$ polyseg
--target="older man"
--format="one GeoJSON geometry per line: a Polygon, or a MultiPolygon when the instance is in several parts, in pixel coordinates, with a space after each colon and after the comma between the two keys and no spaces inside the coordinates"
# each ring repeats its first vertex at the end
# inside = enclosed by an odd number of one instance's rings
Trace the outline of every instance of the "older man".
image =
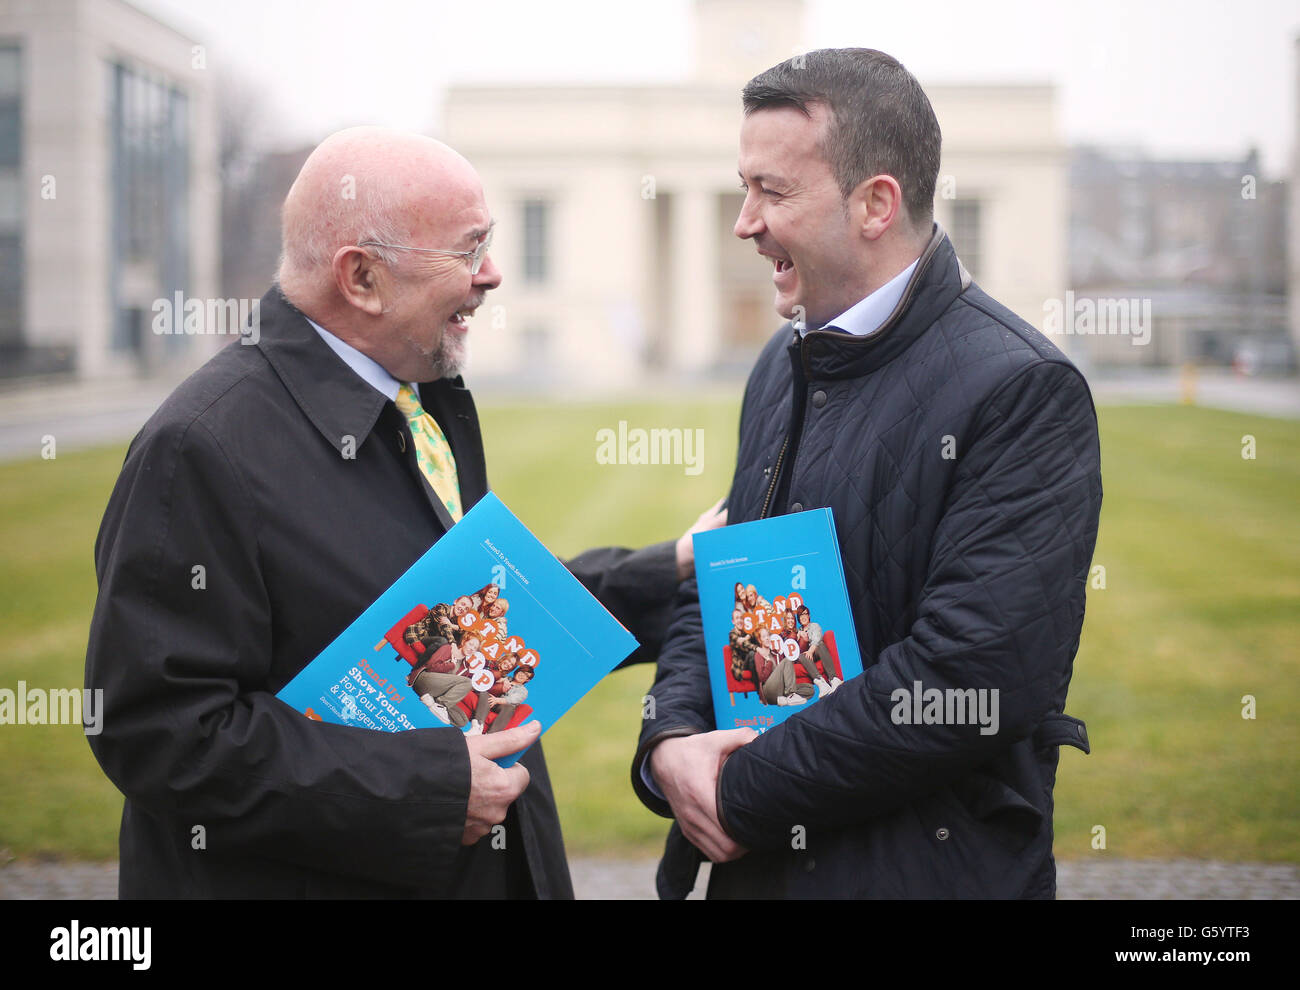
{"type": "Polygon", "coordinates": [[[1052,798],[1059,744],[1087,747],[1082,724],[1062,713],[1083,617],[1085,580],[1096,536],[1101,494],[1096,418],[1084,378],[1049,341],[974,285],[931,213],[941,148],[938,122],[920,85],[898,62],[880,52],[856,49],[813,52],[782,63],[752,79],[744,89],[738,172],[747,194],[734,230],[772,264],[777,310],[790,320],[760,355],[747,386],[729,511],[733,523],[825,505],[833,508],[864,672],[756,739],[751,729],[715,732],[694,582],[685,584],[653,690],[657,718],[645,722],[633,770],[633,784],[650,808],[677,819],[659,875],[661,894],[679,897],[692,885],[699,852],[713,860],[709,896],[1053,897],[1052,798]],[[1000,707],[1000,719],[979,723],[976,708],[1000,707]]]}
{"type": "MultiPolygon", "coordinates": [[[[470,163],[432,139],[366,127],[334,134],[311,154],[283,205],[284,249],[278,286],[262,300],[257,345],[232,344],[177,389],[134,439],[95,547],[100,587],[87,655],[87,684],[105,691],[104,731],[91,741],[96,757],[123,794],[120,888],[123,897],[301,896],[572,896],[556,813],[540,745],[507,771],[492,761],[535,741],[537,724],[470,739],[451,728],[388,734],[311,721],[274,698],[282,687],[488,490],[475,406],[459,375],[467,355],[469,317],[502,278],[487,252],[493,221],[470,163]]],[[[569,566],[644,643],[656,637],[684,562],[682,540],[637,551],[593,550],[569,566]]]]}

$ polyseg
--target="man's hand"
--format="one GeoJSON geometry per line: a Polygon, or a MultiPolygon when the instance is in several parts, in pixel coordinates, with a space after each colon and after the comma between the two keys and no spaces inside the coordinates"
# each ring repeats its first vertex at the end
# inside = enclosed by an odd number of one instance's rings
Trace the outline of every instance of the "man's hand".
{"type": "Polygon", "coordinates": [[[535,742],[541,731],[541,723],[535,720],[521,726],[500,732],[466,737],[470,757],[471,779],[466,824],[462,839],[462,845],[470,845],[489,833],[493,825],[503,822],[510,804],[517,799],[528,785],[530,778],[527,768],[518,763],[505,770],[492,761],[519,751],[535,742]]]}
{"type": "Polygon", "coordinates": [[[758,733],[748,727],[669,738],[655,746],[650,756],[651,771],[655,781],[664,793],[685,836],[713,862],[718,863],[738,859],[748,851],[728,836],[718,823],[716,801],[717,780],[723,760],[732,752],[756,738],[758,733]]]}
{"type": "Polygon", "coordinates": [[[676,556],[679,581],[685,580],[694,573],[694,558],[692,534],[725,526],[727,521],[727,510],[720,508],[724,499],[720,498],[716,503],[699,516],[694,524],[678,540],[676,546],[676,556]]]}

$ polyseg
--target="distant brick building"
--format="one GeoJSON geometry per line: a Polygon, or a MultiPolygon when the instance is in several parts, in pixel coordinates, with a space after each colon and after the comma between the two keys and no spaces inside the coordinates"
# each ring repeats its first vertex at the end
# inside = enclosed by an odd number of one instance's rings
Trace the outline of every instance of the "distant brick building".
{"type": "Polygon", "coordinates": [[[1095,300],[1098,312],[1121,300],[1135,300],[1152,314],[1146,343],[1111,326],[1073,335],[1073,352],[1096,364],[1168,365],[1185,362],[1228,363],[1237,344],[1246,339],[1284,338],[1286,331],[1286,184],[1264,179],[1254,150],[1238,161],[1157,161],[1129,153],[1084,148],[1072,151],[1070,163],[1069,285],[1077,314],[1085,300],[1095,300]]]}

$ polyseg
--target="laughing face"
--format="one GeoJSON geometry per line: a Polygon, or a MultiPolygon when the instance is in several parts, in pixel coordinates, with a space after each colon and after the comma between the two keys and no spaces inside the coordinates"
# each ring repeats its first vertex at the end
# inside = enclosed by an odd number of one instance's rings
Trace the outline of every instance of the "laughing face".
{"type": "Polygon", "coordinates": [[[487,292],[501,284],[501,275],[489,253],[484,255],[478,272],[473,274],[471,254],[489,238],[493,223],[478,174],[464,158],[439,145],[422,156],[413,150],[400,166],[400,193],[402,201],[400,244],[388,246],[388,260],[376,264],[366,286],[373,285],[380,307],[377,332],[372,333],[367,353],[399,381],[426,382],[459,374],[468,359],[468,318],[482,304],[487,292]]]}
{"type": "Polygon", "coordinates": [[[844,312],[864,296],[860,238],[856,234],[840,190],[818,147],[829,112],[820,104],[810,104],[810,117],[791,107],[763,108],[744,117],[739,142],[739,171],[745,200],[733,231],[737,237],[753,240],[758,253],[772,263],[776,310],[787,319],[803,320],[814,330],[844,312]]]}
{"type": "MultiPolygon", "coordinates": [[[[387,314],[393,322],[393,340],[403,349],[403,364],[413,372],[408,376],[396,376],[404,380],[427,381],[460,375],[468,360],[468,319],[482,303],[487,291],[500,284],[501,277],[490,256],[485,256],[477,276],[472,274],[469,258],[404,252],[397,262],[397,288],[387,314]]],[[[445,222],[429,224],[429,232],[414,239],[417,245],[457,251],[472,251],[486,237],[490,223],[486,207],[480,203],[461,211],[445,222]]]]}

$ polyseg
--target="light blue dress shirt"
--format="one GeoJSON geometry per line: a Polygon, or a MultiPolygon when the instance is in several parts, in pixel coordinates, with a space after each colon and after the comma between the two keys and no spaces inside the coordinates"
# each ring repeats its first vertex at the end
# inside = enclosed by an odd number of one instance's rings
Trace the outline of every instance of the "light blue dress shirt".
{"type": "MultiPolygon", "coordinates": [[[[820,329],[836,329],[856,335],[865,336],[879,329],[900,301],[908,283],[919,262],[919,258],[887,283],[865,297],[838,317],[820,329]]],[[[806,326],[799,330],[801,338],[807,334],[806,326]]]]}
{"type": "Polygon", "coordinates": [[[331,333],[309,318],[305,317],[326,344],[359,376],[391,401],[395,401],[401,384],[375,361],[331,333]]]}

